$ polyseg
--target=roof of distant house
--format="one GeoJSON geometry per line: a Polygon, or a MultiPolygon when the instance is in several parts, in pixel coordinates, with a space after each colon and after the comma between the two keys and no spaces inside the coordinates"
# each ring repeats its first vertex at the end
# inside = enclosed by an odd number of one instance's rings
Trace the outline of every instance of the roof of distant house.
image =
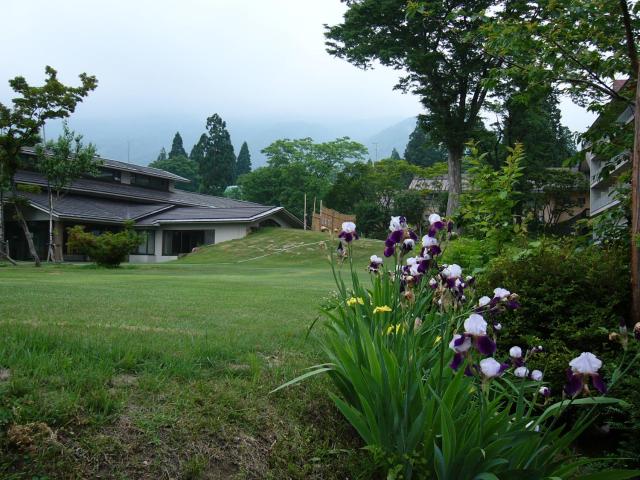
{"type": "MultiPolygon", "coordinates": [[[[109,159],[103,157],[97,156],[96,159],[101,161],[104,167],[116,169],[118,170],[141,174],[149,176],[171,180],[183,183],[188,183],[192,182],[188,179],[170,172],[152,167],[123,162],[109,159]]],[[[23,154],[35,156],[37,151],[32,147],[24,147],[20,150],[23,154]]]]}
{"type": "MultiPolygon", "coordinates": [[[[133,201],[146,202],[159,202],[187,206],[200,206],[214,208],[221,208],[249,206],[263,206],[257,203],[178,190],[172,191],[158,190],[132,185],[108,182],[85,178],[80,178],[72,183],[68,190],[78,194],[94,194],[114,198],[125,198],[133,201]]],[[[46,187],[47,183],[46,178],[38,172],[19,170],[14,176],[16,183],[26,183],[46,187]]]]}

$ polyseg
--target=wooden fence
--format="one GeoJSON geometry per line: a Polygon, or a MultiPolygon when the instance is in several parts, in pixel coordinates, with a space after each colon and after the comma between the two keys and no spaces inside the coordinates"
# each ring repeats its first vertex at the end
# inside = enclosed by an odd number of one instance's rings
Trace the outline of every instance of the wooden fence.
{"type": "Polygon", "coordinates": [[[321,204],[319,213],[314,212],[312,216],[312,224],[311,229],[314,231],[321,231],[325,229],[332,232],[340,230],[342,223],[350,221],[355,223],[356,219],[355,215],[351,215],[343,214],[334,210],[324,207],[321,204]]]}

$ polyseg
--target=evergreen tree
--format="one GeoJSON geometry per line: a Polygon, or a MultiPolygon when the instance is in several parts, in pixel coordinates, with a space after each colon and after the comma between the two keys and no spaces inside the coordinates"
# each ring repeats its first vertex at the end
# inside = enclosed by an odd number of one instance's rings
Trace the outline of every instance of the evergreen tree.
{"type": "Polygon", "coordinates": [[[251,172],[252,168],[250,154],[246,140],[242,145],[240,151],[238,155],[236,166],[236,178],[244,174],[251,172]]]}
{"type": "Polygon", "coordinates": [[[156,160],[157,161],[163,161],[167,160],[167,155],[166,151],[164,147],[162,147],[160,152],[156,160]]]}
{"type": "Polygon", "coordinates": [[[395,147],[392,150],[392,152],[390,158],[394,160],[400,160],[401,158],[398,152],[395,147]]]}
{"type": "Polygon", "coordinates": [[[406,148],[404,153],[404,157],[406,161],[412,164],[424,167],[430,166],[435,163],[447,160],[447,151],[431,139],[431,137],[425,130],[418,119],[415,129],[411,134],[406,148]]]}
{"type": "Polygon", "coordinates": [[[193,147],[188,157],[195,162],[200,166],[204,160],[205,151],[208,140],[208,137],[206,133],[201,135],[198,141],[193,147]]]}
{"type": "Polygon", "coordinates": [[[516,143],[522,143],[526,153],[526,159],[524,164],[526,174],[538,172],[547,167],[557,167],[562,166],[564,161],[576,153],[576,148],[569,129],[561,124],[561,113],[558,107],[558,99],[554,93],[546,93],[538,95],[529,95],[525,103],[516,92],[505,101],[506,113],[504,121],[503,142],[506,146],[512,146],[516,143]]]}
{"type": "Polygon", "coordinates": [[[179,132],[176,132],[173,140],[171,149],[169,153],[168,157],[171,158],[179,156],[188,156],[183,146],[183,141],[181,136],[179,132]]]}
{"type": "Polygon", "coordinates": [[[232,143],[225,123],[217,113],[207,119],[207,126],[208,136],[204,151],[204,157],[199,165],[201,184],[201,192],[216,195],[222,195],[226,187],[234,183],[235,177],[235,169],[236,159],[232,143]]]}

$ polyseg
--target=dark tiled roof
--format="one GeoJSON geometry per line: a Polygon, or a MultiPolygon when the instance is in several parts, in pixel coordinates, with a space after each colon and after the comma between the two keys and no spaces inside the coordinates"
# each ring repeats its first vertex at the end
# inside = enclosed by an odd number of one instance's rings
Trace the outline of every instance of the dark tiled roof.
{"type": "Polygon", "coordinates": [[[148,216],[138,222],[138,225],[154,225],[177,222],[185,223],[194,222],[215,222],[253,221],[268,213],[276,213],[283,210],[282,207],[272,207],[260,206],[258,207],[207,208],[197,207],[177,207],[148,216]]]}
{"type": "MultiPolygon", "coordinates": [[[[120,223],[126,220],[135,220],[172,207],[172,205],[164,204],[149,204],[137,203],[94,197],[74,195],[66,195],[54,202],[54,215],[59,218],[66,219],[81,219],[120,223]]],[[[30,200],[33,205],[40,207],[43,211],[48,211],[48,201],[46,193],[21,192],[21,195],[30,200]]]]}
{"type": "MultiPolygon", "coordinates": [[[[117,161],[100,157],[96,157],[102,161],[104,166],[118,170],[136,173],[154,177],[162,178],[190,184],[190,180],[170,172],[152,167],[145,166],[117,161]]],[[[35,148],[29,147],[25,147],[20,150],[23,154],[32,156],[36,155],[35,148]]]]}
{"type": "MultiPolygon", "coordinates": [[[[177,190],[173,192],[147,188],[131,185],[82,178],[75,181],[69,189],[71,192],[96,194],[107,197],[129,199],[134,201],[166,203],[185,206],[200,206],[214,208],[221,208],[263,206],[255,203],[177,190]]],[[[29,171],[21,170],[16,173],[15,178],[16,183],[25,183],[46,186],[46,180],[40,173],[29,171]]]]}

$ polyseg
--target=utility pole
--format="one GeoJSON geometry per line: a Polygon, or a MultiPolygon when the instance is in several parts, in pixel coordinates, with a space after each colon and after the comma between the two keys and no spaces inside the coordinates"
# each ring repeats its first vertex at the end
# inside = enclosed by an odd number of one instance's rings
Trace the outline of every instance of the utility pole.
{"type": "Polygon", "coordinates": [[[304,205],[303,224],[303,230],[307,231],[307,195],[305,191],[304,196],[304,205]]]}
{"type": "Polygon", "coordinates": [[[375,160],[377,163],[378,159],[378,142],[373,142],[373,144],[375,148],[375,160]]]}

